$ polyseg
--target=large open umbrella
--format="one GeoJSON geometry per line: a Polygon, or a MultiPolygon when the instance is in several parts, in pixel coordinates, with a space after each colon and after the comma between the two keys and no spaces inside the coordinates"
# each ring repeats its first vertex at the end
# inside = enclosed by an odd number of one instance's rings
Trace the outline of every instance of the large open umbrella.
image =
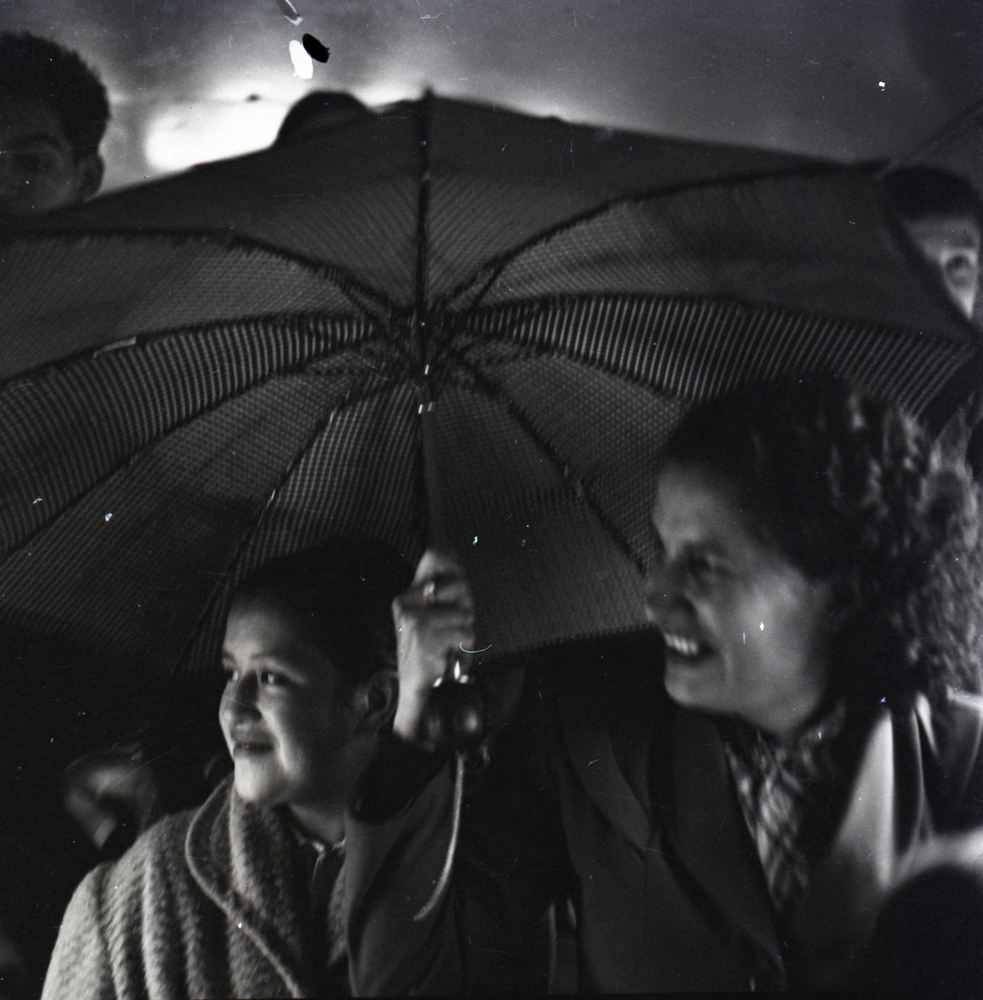
{"type": "Polygon", "coordinates": [[[106,198],[5,238],[0,249],[0,620],[72,640],[165,673],[213,664],[218,631],[234,582],[263,560],[338,533],[380,535],[415,559],[435,530],[458,552],[475,588],[479,647],[500,653],[641,624],[640,571],[647,545],[645,502],[659,448],[689,404],[743,381],[823,368],[844,374],[921,412],[952,405],[945,391],[976,357],[976,339],[907,245],[870,175],[767,154],[668,141],[430,98],[312,134],[295,143],[106,198]]]}

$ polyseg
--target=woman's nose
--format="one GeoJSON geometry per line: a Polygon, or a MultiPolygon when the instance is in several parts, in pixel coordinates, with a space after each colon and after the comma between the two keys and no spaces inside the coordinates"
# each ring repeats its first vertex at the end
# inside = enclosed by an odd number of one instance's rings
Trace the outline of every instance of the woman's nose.
{"type": "Polygon", "coordinates": [[[644,610],[647,620],[652,624],[660,624],[667,610],[683,596],[680,586],[679,574],[660,559],[648,568],[643,587],[644,610]]]}
{"type": "Polygon", "coordinates": [[[662,563],[650,567],[646,575],[643,587],[644,608],[646,619],[652,624],[658,624],[661,612],[665,606],[667,599],[667,589],[668,576],[662,563]]]}

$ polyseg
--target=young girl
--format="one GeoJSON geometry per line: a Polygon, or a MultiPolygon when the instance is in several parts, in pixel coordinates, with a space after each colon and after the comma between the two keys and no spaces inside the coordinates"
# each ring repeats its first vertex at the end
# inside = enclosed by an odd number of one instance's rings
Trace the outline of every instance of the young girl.
{"type": "Polygon", "coordinates": [[[228,616],[222,656],[227,679],[218,717],[235,770],[197,811],[167,817],[141,837],[118,863],[99,866],[85,878],[68,907],[46,980],[44,997],[81,998],[307,996],[348,992],[348,966],[340,914],[344,890],[345,804],[393,719],[398,691],[390,601],[406,586],[410,573],[399,556],[378,542],[337,541],[266,564],[239,587],[228,616]]]}
{"type": "MultiPolygon", "coordinates": [[[[398,811],[359,823],[360,844],[374,837],[380,860],[350,885],[352,977],[357,991],[481,989],[471,972],[488,944],[466,920],[472,900],[517,899],[532,913],[530,898],[570,898],[575,914],[578,988],[590,992],[834,988],[868,985],[878,964],[866,954],[880,917],[897,889],[941,860],[977,887],[983,841],[983,718],[977,697],[983,640],[983,532],[979,496],[963,464],[942,452],[907,416],[831,381],[745,390],[693,410],[663,456],[651,513],[653,549],[644,600],[658,641],[596,642],[553,663],[553,703],[542,674],[525,694],[534,717],[523,754],[494,744],[477,817],[465,817],[456,875],[442,905],[424,910],[443,862],[452,812],[447,771],[432,778],[398,811]],[[483,880],[471,879],[469,828],[484,852],[483,880]],[[540,758],[546,765],[530,783],[521,762],[540,758]]],[[[417,754],[428,753],[421,709],[450,645],[471,642],[468,585],[451,559],[428,552],[398,607],[402,695],[396,733],[417,754]]],[[[982,912],[953,915],[979,929],[982,912]]]]}

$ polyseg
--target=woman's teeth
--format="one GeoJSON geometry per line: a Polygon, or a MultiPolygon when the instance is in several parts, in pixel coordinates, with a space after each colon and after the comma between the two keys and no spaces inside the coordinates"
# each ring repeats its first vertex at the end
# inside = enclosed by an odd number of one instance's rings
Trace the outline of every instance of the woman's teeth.
{"type": "Polygon", "coordinates": [[[696,640],[686,637],[672,634],[664,633],[664,640],[666,647],[679,654],[684,656],[693,657],[699,653],[699,644],[696,640]]]}

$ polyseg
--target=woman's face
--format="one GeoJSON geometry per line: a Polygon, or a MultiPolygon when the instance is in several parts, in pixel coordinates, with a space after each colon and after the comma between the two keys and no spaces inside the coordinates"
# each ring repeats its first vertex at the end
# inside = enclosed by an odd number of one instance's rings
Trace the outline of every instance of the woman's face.
{"type": "Polygon", "coordinates": [[[359,718],[339,670],[315,643],[295,614],[263,596],[235,603],[229,615],[223,648],[223,664],[227,677],[219,712],[220,725],[235,766],[235,788],[247,802],[263,805],[288,805],[305,807],[342,804],[367,762],[364,740],[356,737],[359,718]]]}
{"type": "Polygon", "coordinates": [[[660,476],[652,517],[656,538],[656,555],[645,585],[647,618],[663,632],[666,649],[665,685],[670,696],[681,705],[709,713],[735,716],[772,734],[786,736],[809,718],[825,694],[829,675],[825,640],[831,606],[831,585],[826,581],[809,579],[785,557],[753,534],[731,482],[704,467],[669,463],[660,476]]]}

